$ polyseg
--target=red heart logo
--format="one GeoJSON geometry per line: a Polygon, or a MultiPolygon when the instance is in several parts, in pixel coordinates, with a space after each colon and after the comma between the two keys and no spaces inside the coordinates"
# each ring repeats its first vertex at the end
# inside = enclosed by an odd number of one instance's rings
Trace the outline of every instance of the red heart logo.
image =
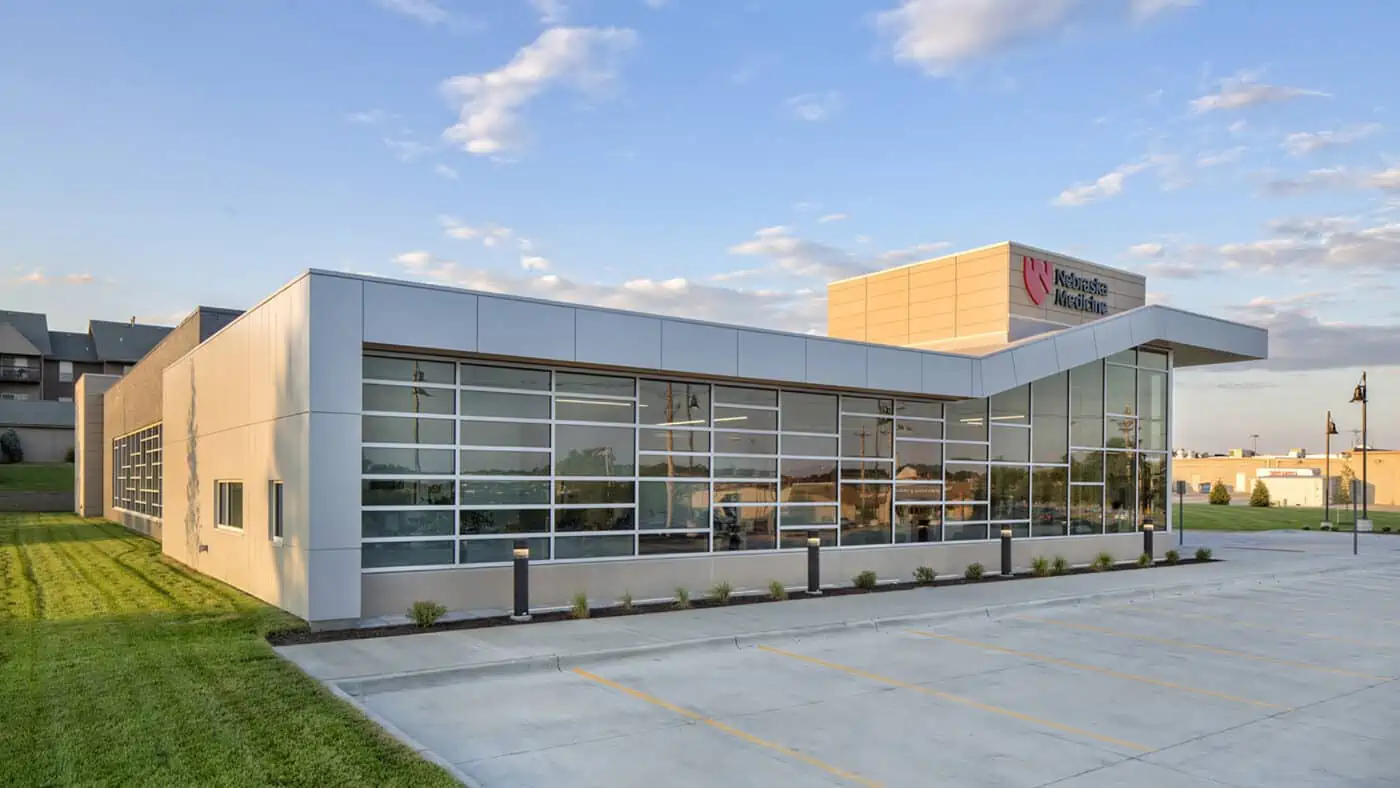
{"type": "Polygon", "coordinates": [[[1053,276],[1053,266],[1050,261],[1023,256],[1023,278],[1025,289],[1034,305],[1041,305],[1052,286],[1053,276]]]}

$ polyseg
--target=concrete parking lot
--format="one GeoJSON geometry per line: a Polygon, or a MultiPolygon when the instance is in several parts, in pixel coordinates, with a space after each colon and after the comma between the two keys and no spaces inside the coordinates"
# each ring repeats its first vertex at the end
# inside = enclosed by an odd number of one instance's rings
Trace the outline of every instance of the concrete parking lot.
{"type": "MultiPolygon", "coordinates": [[[[1074,605],[1008,607],[960,616],[666,651],[542,670],[408,676],[368,686],[358,701],[473,781],[489,786],[983,785],[988,786],[1392,786],[1400,783],[1400,609],[1395,595],[1400,574],[1391,542],[1377,543],[1371,557],[1347,566],[1349,546],[1328,534],[1278,541],[1210,536],[1238,561],[1223,574],[1201,575],[1201,589],[1100,598],[1074,605]],[[1214,583],[1250,568],[1274,571],[1273,578],[1214,583]]],[[[1205,572],[1204,566],[1130,575],[1205,572]]]]}

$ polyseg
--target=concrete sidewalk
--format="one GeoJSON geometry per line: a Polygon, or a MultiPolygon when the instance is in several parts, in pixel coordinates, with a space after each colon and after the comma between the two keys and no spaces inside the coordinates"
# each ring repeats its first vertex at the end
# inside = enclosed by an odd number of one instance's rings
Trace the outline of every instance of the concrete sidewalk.
{"type": "Polygon", "coordinates": [[[402,636],[278,647],[277,651],[314,678],[336,684],[351,694],[379,691],[393,683],[456,679],[465,674],[548,670],[622,656],[736,642],[749,639],[971,615],[988,615],[1020,607],[1075,604],[1109,598],[1122,599],[1212,591],[1229,584],[1276,584],[1276,577],[1338,572],[1395,562],[1400,539],[1372,538],[1360,557],[1350,556],[1350,538],[1342,535],[1268,532],[1260,534],[1191,534],[1182,555],[1189,556],[1197,544],[1210,544],[1222,560],[1210,564],[1037,579],[670,612],[656,614],[427,633],[402,636]]]}

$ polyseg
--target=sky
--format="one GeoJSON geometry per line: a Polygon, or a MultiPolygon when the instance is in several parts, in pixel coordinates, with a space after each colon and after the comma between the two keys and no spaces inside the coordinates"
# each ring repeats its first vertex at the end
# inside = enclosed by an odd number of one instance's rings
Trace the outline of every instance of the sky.
{"type": "Polygon", "coordinates": [[[342,270],[822,334],[828,280],[1010,239],[1145,274],[1151,301],[1269,328],[1270,360],[1178,374],[1174,446],[1205,451],[1257,444],[1261,452],[1320,448],[1328,408],[1348,444],[1361,416],[1349,397],[1363,367],[1369,371],[1371,445],[1400,447],[1400,411],[1389,404],[1400,381],[1400,129],[1393,78],[1400,70],[1400,4],[1357,0],[1265,4],[1220,0],[283,0],[198,2],[73,0],[0,4],[0,308],[48,312],[52,329],[83,330],[88,318],[173,323],[198,304],[247,308],[308,267],[342,270]]]}

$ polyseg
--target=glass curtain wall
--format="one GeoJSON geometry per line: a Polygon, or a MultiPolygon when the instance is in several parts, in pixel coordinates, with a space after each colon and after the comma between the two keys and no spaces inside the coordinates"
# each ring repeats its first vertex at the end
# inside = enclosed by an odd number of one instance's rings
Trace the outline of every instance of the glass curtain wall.
{"type": "Polygon", "coordinates": [[[362,565],[370,571],[508,562],[514,541],[524,540],[536,561],[803,548],[810,531],[831,547],[990,539],[1007,527],[1018,537],[1045,537],[1133,530],[1142,522],[1160,522],[1165,502],[1166,356],[1145,351],[1107,363],[1099,362],[988,398],[947,403],[608,374],[368,354],[363,358],[362,565]]]}

